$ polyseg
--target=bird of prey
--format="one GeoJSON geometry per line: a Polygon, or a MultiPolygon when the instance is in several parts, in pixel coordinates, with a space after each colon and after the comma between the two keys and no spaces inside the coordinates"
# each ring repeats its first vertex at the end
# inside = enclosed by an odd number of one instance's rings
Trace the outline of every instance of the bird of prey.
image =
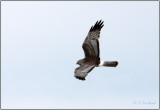
{"type": "Polygon", "coordinates": [[[103,23],[105,21],[99,20],[101,21],[97,21],[94,26],[91,27],[87,36],[83,43],[82,47],[84,51],[85,56],[86,57],[82,59],[78,61],[77,60],[77,64],[81,65],[79,67],[75,69],[74,75],[77,79],[81,80],[85,80],[85,78],[88,74],[88,73],[94,69],[94,67],[98,67],[102,66],[109,67],[115,67],[119,64],[118,63],[117,61],[101,61],[100,59],[100,55],[99,42],[98,40],[100,36],[100,32],[103,26],[104,26],[103,23]]]}

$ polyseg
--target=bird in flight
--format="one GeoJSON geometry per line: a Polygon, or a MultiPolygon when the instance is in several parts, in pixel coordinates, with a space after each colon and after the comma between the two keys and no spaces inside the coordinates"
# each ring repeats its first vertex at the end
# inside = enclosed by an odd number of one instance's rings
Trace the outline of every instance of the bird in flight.
{"type": "Polygon", "coordinates": [[[103,26],[104,26],[103,22],[105,21],[99,20],[101,21],[97,21],[94,26],[91,27],[87,36],[83,43],[82,47],[84,51],[85,56],[86,57],[82,59],[78,61],[77,60],[77,64],[81,65],[79,67],[75,69],[74,75],[77,79],[81,80],[85,80],[85,78],[88,74],[88,73],[94,69],[94,67],[99,67],[103,66],[108,67],[115,67],[119,64],[118,63],[117,61],[101,61],[100,59],[100,55],[99,42],[98,40],[100,36],[100,32],[103,26]]]}

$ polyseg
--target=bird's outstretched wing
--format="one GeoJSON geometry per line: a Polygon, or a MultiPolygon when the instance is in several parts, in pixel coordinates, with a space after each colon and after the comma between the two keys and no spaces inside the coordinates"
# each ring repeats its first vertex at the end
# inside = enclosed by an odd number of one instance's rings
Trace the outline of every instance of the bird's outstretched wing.
{"type": "Polygon", "coordinates": [[[88,64],[81,66],[75,69],[74,75],[77,79],[84,80],[85,80],[85,78],[88,74],[95,66],[96,65],[86,65],[88,64]]]}
{"type": "Polygon", "coordinates": [[[100,33],[101,29],[104,25],[103,26],[103,21],[101,20],[99,21],[97,21],[94,26],[91,27],[87,36],[82,46],[83,49],[85,54],[85,57],[88,57],[93,56],[99,58],[99,43],[98,38],[100,37],[100,33]]]}

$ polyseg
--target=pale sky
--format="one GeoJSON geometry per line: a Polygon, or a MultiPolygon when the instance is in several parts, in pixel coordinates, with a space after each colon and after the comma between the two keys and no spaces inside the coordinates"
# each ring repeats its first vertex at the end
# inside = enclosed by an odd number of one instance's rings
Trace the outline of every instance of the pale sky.
{"type": "Polygon", "coordinates": [[[99,108],[104,109],[124,109],[145,108],[155,109],[159,107],[159,1],[85,1],[45,1],[2,1],[1,8],[1,24],[1,38],[1,70],[2,90],[1,96],[2,98],[2,109],[16,109],[20,108],[27,109],[35,108],[40,109],[66,108],[89,109],[99,108]],[[91,26],[95,24],[96,21],[101,19],[104,21],[104,26],[101,31],[99,42],[100,42],[100,54],[101,60],[109,61],[116,60],[120,63],[116,68],[110,68],[102,67],[96,68],[88,74],[85,81],[81,81],[74,78],[74,70],[79,65],[76,65],[77,60],[82,59],[84,55],[82,48],[82,44],[91,26]]]}

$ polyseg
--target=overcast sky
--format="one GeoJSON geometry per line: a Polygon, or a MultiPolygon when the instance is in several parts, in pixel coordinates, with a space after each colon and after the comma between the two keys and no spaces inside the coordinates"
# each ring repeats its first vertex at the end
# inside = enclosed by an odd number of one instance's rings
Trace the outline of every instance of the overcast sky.
{"type": "Polygon", "coordinates": [[[13,1],[2,1],[1,36],[1,65],[2,107],[4,109],[8,109],[21,108],[26,109],[35,108],[39,109],[66,108],[101,108],[105,109],[128,108],[158,108],[159,104],[159,22],[159,1],[118,1],[74,1],[76,2],[70,1],[48,1],[44,2],[32,1],[13,1]],[[74,78],[74,70],[79,65],[76,65],[77,60],[82,59],[84,55],[82,48],[82,44],[91,26],[95,24],[96,21],[102,19],[104,22],[104,26],[101,31],[100,38],[100,54],[101,60],[109,61],[116,60],[120,63],[117,68],[105,68],[107,67],[96,68],[87,76],[85,81],[81,81],[74,78]]]}

